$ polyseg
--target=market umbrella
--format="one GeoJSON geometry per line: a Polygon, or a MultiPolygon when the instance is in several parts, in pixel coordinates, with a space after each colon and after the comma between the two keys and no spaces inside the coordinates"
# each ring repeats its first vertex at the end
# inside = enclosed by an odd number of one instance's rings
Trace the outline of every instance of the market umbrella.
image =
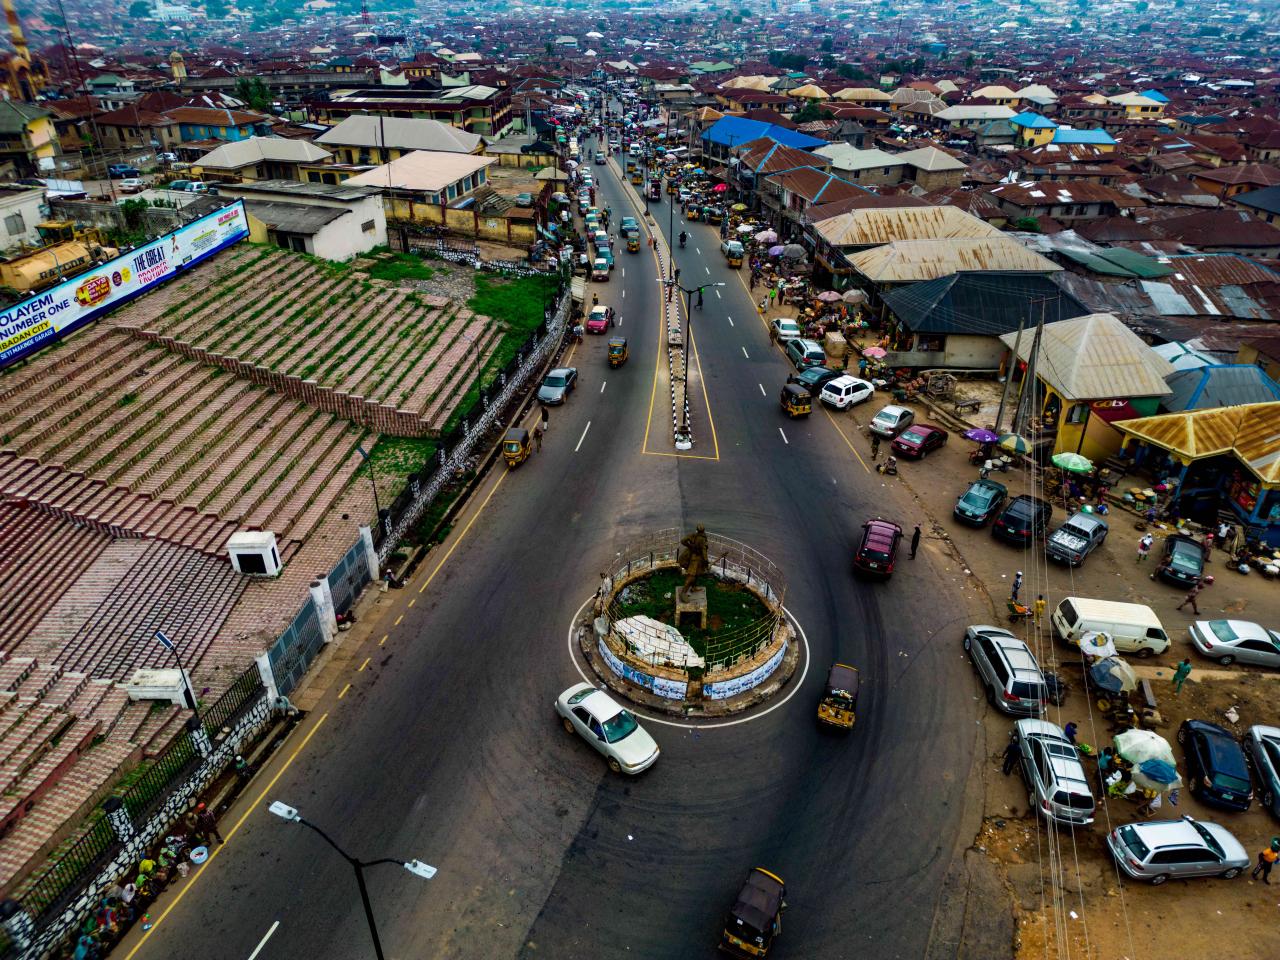
{"type": "Polygon", "coordinates": [[[1012,452],[1024,454],[1030,451],[1031,447],[1030,443],[1024,438],[1018,435],[1010,433],[1001,435],[998,442],[1000,446],[1012,452]]]}
{"type": "Polygon", "coordinates": [[[805,251],[802,245],[795,244],[787,244],[783,250],[783,256],[789,259],[799,259],[805,257],[805,251]]]}
{"type": "Polygon", "coordinates": [[[750,233],[754,228],[751,224],[743,224],[738,227],[738,233],[743,234],[750,233]]]}
{"type": "Polygon", "coordinates": [[[1113,742],[1118,755],[1135,766],[1141,765],[1144,761],[1155,759],[1164,761],[1177,768],[1171,747],[1164,738],[1152,731],[1143,729],[1133,728],[1116,735],[1113,742]]]}
{"type": "Polygon", "coordinates": [[[713,192],[718,193],[722,193],[728,190],[727,184],[722,183],[720,184],[716,184],[712,189],[713,192]]]}
{"type": "Polygon", "coordinates": [[[1075,473],[1087,473],[1093,470],[1093,462],[1088,458],[1074,452],[1063,452],[1053,456],[1052,461],[1055,465],[1064,470],[1075,473]]]}
{"type": "Polygon", "coordinates": [[[840,302],[841,298],[840,294],[834,291],[825,291],[817,295],[818,300],[829,303],[834,302],[840,302]]]}
{"type": "Polygon", "coordinates": [[[1182,787],[1183,783],[1178,773],[1175,765],[1163,759],[1149,759],[1137,765],[1132,772],[1133,782],[1142,788],[1158,792],[1162,792],[1182,787]]]}
{"type": "Polygon", "coordinates": [[[551,199],[553,202],[560,203],[569,203],[569,198],[564,192],[557,192],[552,194],[551,199]]]}
{"type": "Polygon", "coordinates": [[[880,359],[886,356],[887,352],[883,347],[873,346],[864,349],[861,351],[863,356],[873,359],[880,359]]]}
{"type": "Polygon", "coordinates": [[[842,299],[847,303],[861,303],[867,300],[865,292],[859,289],[851,289],[845,291],[842,295],[842,299]]]}
{"type": "Polygon", "coordinates": [[[778,237],[775,231],[770,229],[759,232],[755,236],[755,240],[764,243],[776,243],[778,237]]]}
{"type": "Polygon", "coordinates": [[[1112,693],[1128,692],[1137,689],[1137,678],[1132,668],[1124,661],[1118,657],[1112,656],[1098,661],[1090,667],[1091,680],[1097,687],[1112,693]]]}
{"type": "Polygon", "coordinates": [[[963,432],[961,436],[965,439],[980,443],[995,443],[999,441],[1000,437],[992,431],[981,428],[972,428],[963,432]]]}
{"type": "Polygon", "coordinates": [[[734,212],[741,212],[746,210],[747,206],[742,203],[737,203],[732,206],[731,209],[734,212]]]}
{"type": "Polygon", "coordinates": [[[785,250],[785,246],[781,245],[776,245],[769,248],[767,252],[769,256],[780,256],[785,250]]]}

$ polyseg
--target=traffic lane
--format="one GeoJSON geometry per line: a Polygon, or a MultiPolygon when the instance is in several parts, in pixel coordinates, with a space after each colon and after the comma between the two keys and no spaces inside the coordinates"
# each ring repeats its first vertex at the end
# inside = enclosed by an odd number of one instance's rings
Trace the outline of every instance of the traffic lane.
{"type": "MultiPolygon", "coordinates": [[[[527,486],[522,496],[497,496],[469,539],[388,641],[387,652],[359,677],[329,726],[271,794],[295,805],[358,855],[418,857],[441,867],[430,885],[395,871],[371,872],[369,881],[389,952],[477,956],[511,955],[561,851],[572,837],[605,767],[589,749],[560,736],[551,701],[576,678],[563,643],[568,615],[594,587],[594,572],[612,556],[612,539],[677,523],[674,508],[654,513],[643,491],[662,484],[667,462],[654,458],[625,467],[602,447],[582,468],[549,469],[555,458],[543,454],[510,475],[527,486]],[[616,497],[599,497],[596,478],[608,478],[616,497]],[[547,532],[555,529],[557,548],[549,558],[547,532]]],[[[326,917],[326,922],[282,929],[271,942],[272,956],[345,957],[364,949],[367,935],[347,867],[307,836],[259,813],[207,878],[201,907],[190,897],[147,944],[144,955],[246,956],[274,917],[326,917]],[[189,924],[200,924],[199,948],[191,944],[189,924]]]]}
{"type": "MultiPolygon", "coordinates": [[[[501,637],[524,636],[530,628],[523,616],[494,627],[474,613],[511,610],[510,595],[546,597],[544,575],[584,578],[571,606],[592,589],[597,566],[613,554],[600,548],[613,536],[633,537],[652,528],[645,490],[662,486],[661,463],[646,469],[630,466],[617,452],[640,448],[644,420],[637,415],[650,386],[641,369],[608,370],[603,338],[593,337],[565,358],[580,369],[580,385],[564,407],[553,408],[544,450],[506,477],[498,467],[504,486],[475,527],[476,538],[463,546],[421,600],[417,599],[368,669],[352,677],[353,689],[334,706],[333,720],[271,795],[289,800],[321,824],[349,826],[339,839],[370,857],[392,852],[443,865],[436,852],[453,848],[447,835],[400,833],[393,852],[384,832],[387,819],[412,823],[409,813],[424,801],[399,779],[388,785],[387,746],[390,740],[397,770],[432,771],[464,785],[462,810],[484,810],[484,782],[466,788],[470,752],[465,743],[486,744],[504,734],[483,725],[457,729],[457,716],[474,725],[472,700],[443,695],[451,690],[476,690],[490,668],[482,657],[457,664],[464,654],[436,644],[437,638],[470,635],[476,630],[501,637]],[[513,543],[546,545],[550,528],[571,553],[594,547],[600,554],[585,564],[547,564],[546,557],[514,569],[472,559],[474,555],[506,557],[513,543]],[[409,737],[408,751],[400,741],[406,730],[400,717],[420,717],[455,730],[446,746],[427,735],[409,737]],[[437,591],[457,599],[464,612],[436,619],[437,591]],[[443,675],[449,684],[427,696],[409,678],[443,675]],[[612,378],[611,392],[593,393],[597,375],[612,378]],[[316,786],[318,776],[337,779],[332,792],[316,786]],[[464,570],[486,570],[473,589],[464,570]],[[512,595],[494,591],[493,584],[505,584],[512,595]]],[[[333,863],[307,839],[295,835],[282,844],[284,824],[257,813],[247,821],[240,837],[219,857],[217,873],[206,873],[199,893],[180,903],[167,923],[155,930],[140,956],[190,952],[183,930],[207,922],[206,903],[217,903],[213,957],[231,947],[246,956],[275,917],[306,915],[315,908],[336,916],[351,905],[345,865],[333,863]],[[281,881],[241,886],[246,877],[263,876],[281,881]],[[274,859],[264,866],[257,851],[270,851],[274,859]]],[[[285,925],[270,949],[323,956],[327,945],[285,925]]],[[[388,878],[369,877],[385,896],[378,906],[415,893],[394,870],[388,878]]],[[[550,615],[547,649],[536,652],[538,664],[559,662],[563,622],[550,615]]],[[[555,694],[573,679],[566,671],[524,701],[548,709],[555,694]]],[[[433,903],[464,874],[468,860],[431,881],[433,903]]],[[[363,942],[363,917],[357,910],[335,945],[363,942]]],[[[483,768],[505,776],[512,761],[501,757],[483,768]]],[[[522,647],[499,653],[517,663],[531,652],[522,647]]],[[[572,812],[572,805],[556,801],[557,825],[572,812]]],[[[445,797],[429,797],[431,809],[454,809],[445,797]]],[[[637,328],[657,323],[642,313],[634,317],[637,328]]],[[[672,526],[676,518],[666,515],[657,525],[672,526]]],[[[385,922],[388,943],[395,925],[385,922]]],[[[517,786],[515,795],[536,794],[517,786]]],[[[529,848],[528,837],[512,841],[529,848]]]]}

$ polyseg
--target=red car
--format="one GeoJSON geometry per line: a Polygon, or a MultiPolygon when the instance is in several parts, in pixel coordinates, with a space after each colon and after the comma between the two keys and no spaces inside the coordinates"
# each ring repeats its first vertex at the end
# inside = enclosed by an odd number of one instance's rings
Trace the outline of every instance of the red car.
{"type": "Polygon", "coordinates": [[[863,523],[861,539],[853,557],[853,568],[855,572],[887,579],[892,574],[898,545],[902,537],[902,530],[897,524],[878,518],[873,518],[863,523]]]}
{"type": "Polygon", "coordinates": [[[922,424],[911,426],[893,440],[892,447],[897,454],[907,457],[922,459],[932,450],[940,448],[946,443],[948,436],[946,431],[933,425],[922,424]]]}
{"type": "Polygon", "coordinates": [[[612,308],[602,305],[596,305],[592,309],[585,323],[586,333],[603,334],[608,331],[612,314],[612,308]]]}

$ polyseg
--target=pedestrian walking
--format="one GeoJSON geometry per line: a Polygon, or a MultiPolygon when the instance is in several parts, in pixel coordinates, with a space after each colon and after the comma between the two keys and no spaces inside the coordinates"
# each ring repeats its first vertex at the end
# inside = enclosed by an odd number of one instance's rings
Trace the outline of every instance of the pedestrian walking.
{"type": "Polygon", "coordinates": [[[759,311],[762,316],[765,314],[768,304],[768,300],[767,296],[762,296],[759,302],[758,307],[759,311]]]}
{"type": "Polygon", "coordinates": [[[1003,763],[1002,772],[1007,777],[1018,764],[1021,758],[1022,754],[1021,748],[1019,742],[1016,738],[1011,738],[1003,753],[1003,763]]]}
{"type": "Polygon", "coordinates": [[[768,293],[769,304],[771,308],[775,301],[777,294],[777,290],[771,287],[768,293]]]}
{"type": "Polygon", "coordinates": [[[871,438],[871,453],[873,461],[877,461],[881,442],[880,436],[876,433],[872,433],[871,438]]]}
{"type": "Polygon", "coordinates": [[[1018,603],[1018,595],[1023,582],[1023,571],[1016,571],[1012,586],[1011,597],[1014,603],[1018,603]]]}
{"type": "Polygon", "coordinates": [[[534,436],[536,452],[540,453],[542,448],[543,434],[546,428],[546,421],[540,420],[535,424],[534,431],[534,436]]]}
{"type": "Polygon", "coordinates": [[[1192,665],[1189,658],[1184,658],[1177,666],[1174,672],[1172,680],[1175,694],[1179,694],[1183,686],[1192,670],[1192,665]]]}
{"type": "Polygon", "coordinates": [[[212,812],[208,810],[204,803],[199,803],[196,808],[195,821],[201,833],[205,838],[215,840],[220,844],[225,842],[217,827],[217,821],[212,812]]]}
{"type": "Polygon", "coordinates": [[[1146,560],[1154,542],[1154,537],[1149,533],[1143,536],[1138,543],[1136,562],[1142,562],[1146,560]]]}
{"type": "Polygon", "coordinates": [[[1193,585],[1175,609],[1180,610],[1187,604],[1190,604],[1194,615],[1199,616],[1197,597],[1203,588],[1205,583],[1204,578],[1193,585]]]}
{"type": "Polygon", "coordinates": [[[1250,875],[1255,880],[1261,878],[1265,884],[1270,885],[1269,876],[1274,865],[1280,857],[1280,838],[1272,838],[1270,845],[1259,852],[1257,864],[1250,875]]]}
{"type": "Polygon", "coordinates": [[[1047,608],[1047,601],[1041,593],[1037,598],[1033,605],[1033,610],[1034,622],[1038,625],[1040,624],[1047,608]]]}
{"type": "Polygon", "coordinates": [[[1208,531],[1204,536],[1201,544],[1204,564],[1210,562],[1212,549],[1214,541],[1214,534],[1208,531]]]}
{"type": "Polygon", "coordinates": [[[1067,723],[1064,728],[1064,733],[1068,740],[1074,745],[1076,744],[1076,740],[1078,727],[1076,723],[1073,721],[1067,723]]]}
{"type": "Polygon", "coordinates": [[[921,539],[922,534],[920,526],[916,523],[912,536],[910,546],[910,558],[915,559],[921,539]]]}

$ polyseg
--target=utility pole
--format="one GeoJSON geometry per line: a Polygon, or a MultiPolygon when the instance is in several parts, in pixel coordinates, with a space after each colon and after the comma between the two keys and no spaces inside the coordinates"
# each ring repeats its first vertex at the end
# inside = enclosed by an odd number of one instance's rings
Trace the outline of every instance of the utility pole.
{"type": "Polygon", "coordinates": [[[1040,318],[1036,328],[1030,353],[1028,359],[1028,367],[1020,389],[1012,426],[1013,432],[1019,434],[1025,424],[1029,410],[1034,406],[1036,389],[1035,378],[1037,374],[1038,358],[1045,321],[1045,307],[1049,298],[1038,299],[1041,309],[1040,318]]]}
{"type": "MultiPolygon", "coordinates": [[[[1021,340],[1025,325],[1025,318],[1020,317],[1018,328],[1013,348],[1010,362],[1006,371],[1005,380],[994,425],[994,433],[1001,434],[1001,426],[1008,397],[1013,378],[1013,374],[1017,364],[1021,340]]],[[[1030,304],[1035,301],[1029,301],[1028,306],[1028,313],[1030,310],[1030,304]]]]}

